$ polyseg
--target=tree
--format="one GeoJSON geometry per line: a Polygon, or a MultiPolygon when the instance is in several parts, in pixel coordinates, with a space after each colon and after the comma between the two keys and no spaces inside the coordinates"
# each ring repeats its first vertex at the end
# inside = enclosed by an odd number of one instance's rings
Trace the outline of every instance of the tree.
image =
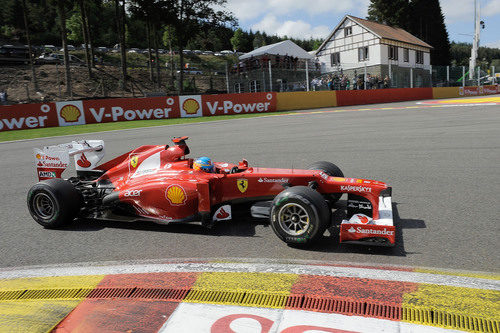
{"type": "Polygon", "coordinates": [[[241,51],[246,42],[246,36],[244,32],[243,32],[241,28],[238,28],[234,33],[233,37],[230,40],[232,46],[234,51],[241,51]]]}
{"type": "Polygon", "coordinates": [[[171,26],[166,26],[164,27],[163,40],[163,45],[168,46],[170,58],[170,79],[171,77],[170,88],[174,90],[174,63],[173,50],[172,46],[175,42],[175,31],[173,27],[171,26]]]}
{"type": "Polygon", "coordinates": [[[89,50],[89,39],[90,39],[89,35],[88,22],[86,14],[85,4],[85,0],[79,0],[80,15],[83,38],[85,47],[85,55],[89,78],[92,78],[92,69],[93,63],[91,60],[91,54],[89,50]]]}
{"type": "Polygon", "coordinates": [[[23,13],[24,25],[25,25],[26,39],[28,44],[28,48],[30,63],[31,70],[32,74],[32,78],[34,86],[35,91],[39,90],[38,89],[37,79],[34,65],[32,48],[29,30],[27,15],[27,11],[26,0],[22,0],[23,13]]]}
{"type": "Polygon", "coordinates": [[[229,13],[221,10],[218,11],[213,8],[225,6],[226,0],[172,0],[171,9],[173,13],[172,22],[176,30],[179,49],[180,60],[179,93],[183,94],[183,77],[184,57],[183,50],[188,41],[200,31],[200,25],[206,23],[213,27],[229,23],[235,23],[233,16],[229,13]]]}
{"type": "Polygon", "coordinates": [[[66,85],[66,96],[71,98],[72,94],[71,77],[69,59],[69,55],[67,45],[67,40],[66,17],[66,13],[65,4],[64,0],[57,0],[56,4],[57,6],[57,10],[59,18],[59,24],[60,30],[63,49],[64,55],[65,75],[66,85]]]}
{"type": "Polygon", "coordinates": [[[257,31],[253,40],[253,48],[256,49],[258,48],[266,45],[266,42],[262,34],[258,31],[257,31]]]}
{"type": "Polygon", "coordinates": [[[412,0],[410,4],[411,15],[410,24],[408,31],[432,46],[431,55],[431,64],[436,65],[449,65],[451,60],[450,51],[450,44],[447,30],[444,21],[444,17],[438,0],[412,0]]]}
{"type": "Polygon", "coordinates": [[[406,30],[408,27],[409,11],[410,9],[408,0],[371,0],[368,10],[368,14],[367,19],[392,26],[400,27],[406,30]]]}
{"type": "Polygon", "coordinates": [[[431,64],[436,65],[448,65],[450,62],[450,45],[448,35],[444,21],[444,17],[438,0],[371,0],[368,11],[368,15],[367,19],[392,26],[399,27],[404,29],[432,46],[431,55],[431,64]]]}
{"type": "Polygon", "coordinates": [[[125,17],[126,19],[125,10],[125,0],[123,0],[121,5],[119,0],[115,0],[115,6],[116,28],[117,26],[116,32],[119,37],[120,49],[121,73],[121,80],[120,84],[122,90],[126,89],[127,73],[126,55],[125,34],[125,17]]]}

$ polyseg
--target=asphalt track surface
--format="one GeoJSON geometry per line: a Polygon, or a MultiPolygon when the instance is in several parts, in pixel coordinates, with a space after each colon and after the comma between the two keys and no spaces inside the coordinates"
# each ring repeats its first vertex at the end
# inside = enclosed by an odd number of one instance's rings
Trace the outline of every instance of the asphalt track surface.
{"type": "MultiPolygon", "coordinates": [[[[48,138],[0,144],[0,267],[122,260],[217,257],[295,259],[402,265],[500,272],[499,240],[500,148],[500,105],[487,105],[432,107],[407,102],[381,105],[344,107],[345,112],[332,112],[340,108],[330,108],[295,114],[127,130],[68,137],[48,138]],[[26,192],[36,181],[31,148],[77,140],[97,138],[106,141],[107,160],[143,144],[168,144],[172,136],[190,135],[191,156],[209,156],[218,161],[237,161],[244,157],[254,166],[306,168],[313,161],[328,160],[338,164],[346,176],[380,180],[392,185],[395,220],[398,229],[395,248],[364,247],[357,245],[338,245],[337,229],[331,228],[318,243],[307,249],[292,248],[279,240],[265,220],[255,220],[240,212],[232,222],[220,223],[210,232],[197,225],[173,225],[163,226],[146,223],[126,223],[95,221],[80,221],[60,230],[45,230],[31,219],[26,206],[26,192]]],[[[338,206],[346,205],[342,199],[338,206]]]]}

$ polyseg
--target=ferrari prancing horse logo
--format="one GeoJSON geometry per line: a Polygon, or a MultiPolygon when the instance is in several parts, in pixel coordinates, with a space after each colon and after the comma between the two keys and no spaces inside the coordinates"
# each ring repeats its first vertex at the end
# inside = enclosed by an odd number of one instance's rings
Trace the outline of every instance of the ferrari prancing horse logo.
{"type": "Polygon", "coordinates": [[[240,192],[242,193],[246,192],[246,191],[248,187],[248,180],[246,179],[237,179],[237,186],[240,192]]]}
{"type": "Polygon", "coordinates": [[[135,168],[137,166],[138,162],[138,156],[134,156],[130,159],[130,163],[133,168],[135,168]]]}

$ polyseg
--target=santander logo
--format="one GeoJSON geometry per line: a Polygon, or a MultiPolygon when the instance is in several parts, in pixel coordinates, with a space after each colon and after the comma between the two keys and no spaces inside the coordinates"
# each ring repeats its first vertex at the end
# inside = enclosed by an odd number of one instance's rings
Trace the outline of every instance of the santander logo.
{"type": "Polygon", "coordinates": [[[79,160],[78,158],[77,165],[83,168],[87,168],[91,166],[91,162],[87,159],[84,153],[82,153],[82,155],[79,160]]]}
{"type": "Polygon", "coordinates": [[[229,213],[227,213],[222,207],[216,215],[216,217],[219,219],[224,219],[229,217],[230,216],[229,213]]]}

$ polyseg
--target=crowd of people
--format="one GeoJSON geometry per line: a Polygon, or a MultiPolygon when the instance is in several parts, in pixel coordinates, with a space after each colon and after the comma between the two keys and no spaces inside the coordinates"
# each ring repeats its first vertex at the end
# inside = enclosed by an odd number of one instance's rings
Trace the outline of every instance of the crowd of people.
{"type": "Polygon", "coordinates": [[[391,80],[387,74],[383,79],[381,75],[373,75],[367,74],[366,77],[362,74],[359,75],[355,74],[351,79],[345,74],[331,74],[333,73],[313,79],[311,82],[312,90],[322,90],[326,89],[331,90],[358,90],[371,89],[391,88],[391,80]]]}

